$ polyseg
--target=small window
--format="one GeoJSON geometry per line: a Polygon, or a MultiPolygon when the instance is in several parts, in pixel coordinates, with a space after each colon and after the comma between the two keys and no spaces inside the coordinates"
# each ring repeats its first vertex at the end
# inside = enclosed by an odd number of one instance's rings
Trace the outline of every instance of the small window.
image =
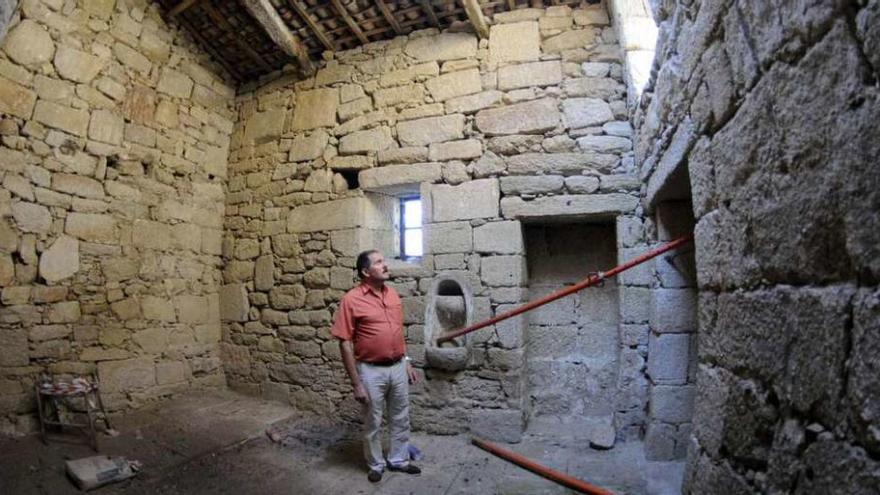
{"type": "Polygon", "coordinates": [[[408,196],[400,199],[400,216],[399,220],[400,230],[400,254],[401,259],[407,259],[418,258],[423,255],[422,234],[422,215],[421,200],[419,196],[408,196]]]}

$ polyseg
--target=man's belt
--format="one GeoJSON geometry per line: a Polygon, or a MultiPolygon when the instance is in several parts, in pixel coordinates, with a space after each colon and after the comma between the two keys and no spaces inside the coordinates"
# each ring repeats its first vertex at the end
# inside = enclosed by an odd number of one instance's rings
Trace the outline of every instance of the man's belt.
{"type": "Polygon", "coordinates": [[[387,367],[392,366],[400,362],[404,358],[401,356],[396,358],[392,358],[384,360],[372,362],[365,362],[368,364],[375,366],[387,367]]]}

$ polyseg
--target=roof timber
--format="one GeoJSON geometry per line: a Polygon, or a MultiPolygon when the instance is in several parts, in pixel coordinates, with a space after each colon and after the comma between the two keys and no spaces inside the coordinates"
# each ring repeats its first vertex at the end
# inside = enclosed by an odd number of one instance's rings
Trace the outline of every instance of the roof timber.
{"type": "Polygon", "coordinates": [[[361,42],[361,43],[365,44],[369,43],[369,40],[357,23],[351,16],[345,7],[341,4],[339,0],[331,0],[331,3],[338,13],[343,19],[350,29],[361,42]]]}
{"type": "Polygon", "coordinates": [[[273,69],[266,61],[237,34],[235,29],[208,1],[200,6],[205,10],[215,23],[219,26],[231,36],[238,47],[244,52],[267,72],[273,69]]]}
{"type": "Polygon", "coordinates": [[[478,36],[485,39],[489,37],[489,27],[478,0],[462,0],[466,13],[478,36]]]}
{"type": "Polygon", "coordinates": [[[383,0],[374,0],[376,4],[387,21],[397,35],[403,34],[402,29],[399,23],[383,0]]]}
{"type": "Polygon", "coordinates": [[[269,0],[241,0],[245,7],[262,26],[271,39],[286,53],[296,59],[302,71],[307,74],[314,74],[315,68],[304,47],[292,33],[269,0]]]}
{"type": "Polygon", "coordinates": [[[169,17],[175,17],[186,10],[190,8],[202,0],[183,0],[174,7],[168,12],[169,17]]]}
{"type": "Polygon", "coordinates": [[[439,27],[439,21],[433,8],[431,4],[430,0],[419,0],[419,3],[426,14],[431,25],[435,27],[439,27]]]}
{"type": "Polygon", "coordinates": [[[288,0],[289,3],[308,26],[326,49],[332,51],[338,51],[336,44],[332,41],[321,27],[321,26],[317,24],[308,11],[300,2],[299,0],[288,0]]]}

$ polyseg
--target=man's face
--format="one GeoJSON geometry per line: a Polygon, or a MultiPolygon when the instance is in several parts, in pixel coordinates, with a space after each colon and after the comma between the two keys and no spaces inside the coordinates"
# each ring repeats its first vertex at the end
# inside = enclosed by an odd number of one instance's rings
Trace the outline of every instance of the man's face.
{"type": "Polygon", "coordinates": [[[382,254],[378,252],[369,254],[370,264],[369,268],[365,269],[366,275],[366,279],[376,281],[385,281],[390,278],[390,274],[382,254]]]}

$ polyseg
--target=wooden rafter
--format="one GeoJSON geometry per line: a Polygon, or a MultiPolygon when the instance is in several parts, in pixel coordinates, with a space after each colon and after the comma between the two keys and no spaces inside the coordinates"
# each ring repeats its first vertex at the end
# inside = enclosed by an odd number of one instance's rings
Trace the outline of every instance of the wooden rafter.
{"type": "Polygon", "coordinates": [[[202,0],[183,0],[174,7],[168,12],[168,16],[172,18],[177,16],[184,11],[190,8],[202,0]]]}
{"type": "Polygon", "coordinates": [[[238,47],[246,53],[253,60],[268,72],[273,69],[258,53],[239,36],[233,26],[231,26],[224,16],[217,11],[208,1],[201,6],[214,21],[219,26],[231,36],[238,47]]]}
{"type": "Polygon", "coordinates": [[[384,0],[374,0],[383,15],[387,21],[391,26],[394,30],[397,35],[403,34],[403,32],[399,22],[397,20],[394,15],[385,3],[384,0]]]}
{"type": "Polygon", "coordinates": [[[331,0],[332,5],[343,19],[350,29],[361,42],[361,43],[365,44],[369,43],[369,40],[359,26],[340,2],[340,0],[331,0]]]}
{"type": "Polygon", "coordinates": [[[462,0],[466,13],[479,38],[489,38],[489,27],[478,0],[462,0]]]}
{"type": "Polygon", "coordinates": [[[220,64],[238,81],[242,81],[245,79],[242,72],[226,61],[226,60],[206,38],[184,17],[180,17],[178,21],[185,25],[193,36],[217,61],[220,64]]]}
{"type": "Polygon", "coordinates": [[[315,72],[315,68],[305,48],[293,34],[284,22],[273,5],[267,0],[241,0],[245,7],[260,24],[271,39],[286,53],[296,59],[303,72],[310,75],[315,72]]]}
{"type": "Polygon", "coordinates": [[[300,2],[299,0],[288,0],[288,2],[302,19],[309,27],[326,49],[332,51],[338,51],[335,45],[320,26],[316,23],[307,10],[300,2]]]}
{"type": "Polygon", "coordinates": [[[439,27],[439,22],[435,12],[431,4],[430,0],[419,0],[419,4],[421,5],[422,9],[426,14],[428,18],[430,24],[434,27],[439,27]]]}

